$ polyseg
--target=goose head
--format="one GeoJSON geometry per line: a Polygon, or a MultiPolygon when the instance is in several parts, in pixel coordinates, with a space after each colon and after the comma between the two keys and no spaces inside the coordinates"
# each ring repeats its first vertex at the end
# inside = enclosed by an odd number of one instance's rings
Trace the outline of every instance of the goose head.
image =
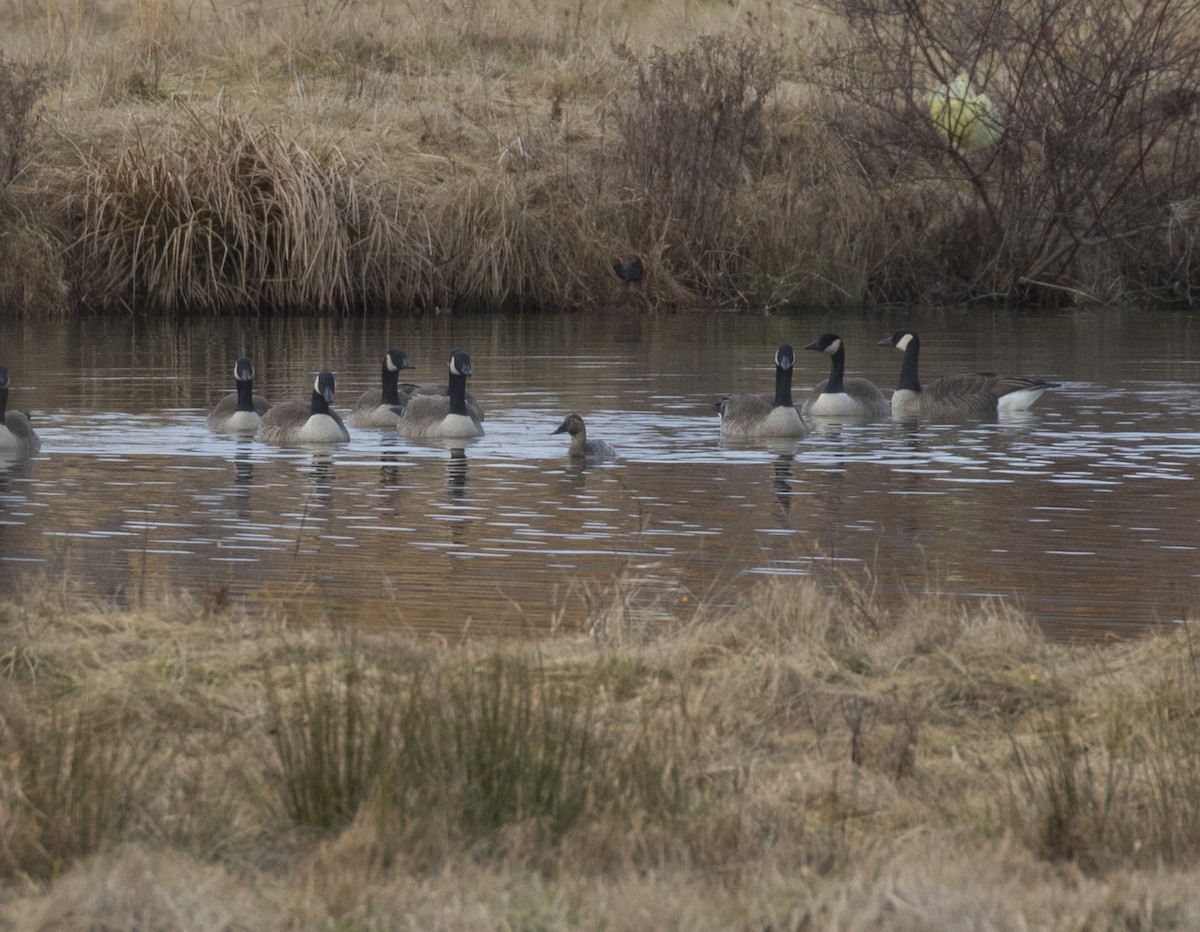
{"type": "Polygon", "coordinates": [[[404,369],[411,369],[416,368],[409,360],[406,354],[402,350],[394,349],[389,349],[385,355],[384,360],[384,366],[390,372],[398,372],[404,369]]]}

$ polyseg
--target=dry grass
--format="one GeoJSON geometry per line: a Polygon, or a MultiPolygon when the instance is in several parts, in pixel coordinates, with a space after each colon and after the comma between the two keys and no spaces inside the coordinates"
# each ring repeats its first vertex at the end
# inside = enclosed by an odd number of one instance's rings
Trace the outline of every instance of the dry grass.
{"type": "Polygon", "coordinates": [[[52,586],[39,599],[0,606],[1,872],[0,921],[6,928],[341,929],[542,927],[935,929],[992,928],[1192,929],[1200,919],[1197,713],[1200,685],[1189,629],[1106,645],[1054,645],[1004,606],[970,607],[927,596],[888,613],[858,581],[833,573],[826,579],[767,581],[736,610],[702,608],[687,626],[655,632],[612,625],[620,606],[595,606],[610,621],[589,636],[454,648],[383,635],[306,628],[181,595],[130,613],[90,606],[52,586]]]}
{"type": "Polygon", "coordinates": [[[1200,247],[1196,70],[1200,14],[1189,0],[1103,6],[1104,29],[1091,28],[1069,6],[1050,12],[1005,0],[936,3],[925,15],[911,4],[827,4],[825,10],[765,0],[546,6],[533,0],[351,3],[56,2],[8,4],[0,18],[0,114],[31,115],[0,134],[0,160],[13,153],[11,206],[0,211],[0,244],[33,284],[0,305],[24,316],[61,314],[65,306],[164,313],[430,311],[437,307],[500,308],[846,305],[885,301],[1055,301],[1148,299],[1194,302],[1200,247]],[[922,96],[933,80],[969,70],[1004,110],[1005,133],[992,151],[961,154],[936,132],[922,96]],[[638,287],[617,280],[613,263],[640,254],[648,273],[638,287]]]}

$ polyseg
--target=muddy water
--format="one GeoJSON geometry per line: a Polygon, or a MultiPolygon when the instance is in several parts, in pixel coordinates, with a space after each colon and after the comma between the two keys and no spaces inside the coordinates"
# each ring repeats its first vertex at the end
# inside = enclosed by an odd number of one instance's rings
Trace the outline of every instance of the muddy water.
{"type": "MultiPolygon", "coordinates": [[[[650,624],[687,614],[700,599],[729,599],[768,574],[803,574],[829,563],[871,573],[885,599],[932,584],[963,598],[1014,598],[1056,636],[1088,636],[1180,620],[1200,604],[1200,331],[1186,313],[1086,311],[1030,316],[989,312],[888,313],[836,316],[557,316],[404,320],[155,323],[88,321],[57,325],[0,323],[0,358],[12,371],[11,406],[32,411],[44,448],[30,461],[0,462],[0,585],[6,593],[36,577],[69,578],[89,593],[131,604],[154,592],[186,588],[203,597],[240,599],[301,614],[462,636],[578,627],[591,604],[609,598],[616,577],[650,624]],[[1061,380],[1028,418],[1000,423],[824,425],[797,443],[723,445],[711,403],[726,391],[771,388],[774,347],[785,339],[799,347],[829,328],[846,338],[849,371],[893,388],[901,356],[875,343],[901,324],[921,330],[923,376],[986,368],[1061,380]],[[337,371],[339,409],[377,383],[380,357],[391,346],[403,348],[419,367],[413,377],[441,381],[452,345],[471,352],[475,374],[470,387],[487,409],[486,436],[457,448],[411,442],[385,432],[353,430],[351,444],[329,450],[280,449],[207,432],[203,416],[231,387],[232,359],[243,352],[255,357],[258,389],[274,401],[306,398],[316,369],[337,371]],[[550,433],[571,409],[586,415],[591,435],[609,439],[621,453],[617,463],[581,468],[567,463],[565,438],[550,433]]],[[[824,356],[799,351],[798,387],[826,376],[824,356]]]]}

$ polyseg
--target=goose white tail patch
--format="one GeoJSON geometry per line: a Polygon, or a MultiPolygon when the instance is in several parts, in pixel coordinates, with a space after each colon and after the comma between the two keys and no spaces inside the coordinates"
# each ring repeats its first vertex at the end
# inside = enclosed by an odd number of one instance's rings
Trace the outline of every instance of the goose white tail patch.
{"type": "Polygon", "coordinates": [[[1027,410],[1039,399],[1046,389],[1046,385],[1031,388],[1016,390],[1000,397],[998,401],[998,412],[1005,413],[1027,410]]]}

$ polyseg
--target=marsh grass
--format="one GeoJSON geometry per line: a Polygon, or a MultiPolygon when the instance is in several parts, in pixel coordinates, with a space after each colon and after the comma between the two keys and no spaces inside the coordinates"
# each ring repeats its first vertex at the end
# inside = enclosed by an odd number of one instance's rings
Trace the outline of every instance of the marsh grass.
{"type": "Polygon", "coordinates": [[[400,236],[381,196],[335,148],[316,152],[285,140],[278,132],[231,113],[219,113],[213,122],[193,112],[189,129],[180,136],[141,142],[113,161],[93,162],[78,210],[84,222],[77,263],[105,267],[101,257],[109,256],[108,273],[92,280],[87,301],[136,307],[151,303],[170,312],[227,312],[253,307],[268,311],[305,307],[323,311],[383,303],[391,296],[386,249],[400,236]]]}
{"type": "Polygon", "coordinates": [[[278,762],[269,779],[289,819],[321,830],[347,825],[365,809],[403,836],[434,819],[460,844],[494,843],[505,826],[532,826],[553,845],[582,821],[637,811],[664,815],[684,809],[694,784],[681,761],[666,755],[667,745],[641,740],[630,749],[575,685],[554,681],[535,656],[494,656],[447,665],[430,674],[372,676],[361,656],[343,657],[331,671],[312,670],[301,660],[290,699],[268,678],[270,729],[278,762]]]}
{"type": "Polygon", "coordinates": [[[9,724],[18,762],[8,781],[6,831],[0,854],[5,872],[47,877],[60,870],[65,864],[119,841],[140,817],[158,766],[158,740],[145,742],[123,710],[102,704],[84,705],[67,700],[56,705],[46,718],[30,718],[9,724]]]}
{"type": "MultiPolygon", "coordinates": [[[[34,672],[18,651],[0,688],[0,870],[10,892],[0,902],[0,922],[23,932],[67,921],[129,929],[170,901],[191,918],[174,927],[277,928],[385,928],[402,913],[422,928],[578,927],[586,915],[614,927],[977,928],[1193,928],[1200,919],[1197,681],[1186,629],[1152,631],[1136,642],[1048,644],[1022,614],[1006,606],[957,603],[931,592],[890,607],[879,604],[870,577],[817,567],[808,579],[770,579],[733,604],[720,592],[675,625],[607,625],[603,634],[452,646],[379,632],[354,633],[177,594],[131,612],[87,605],[58,590],[0,609],[0,633],[9,644],[36,630],[34,672]]],[[[629,614],[632,585],[590,605],[611,618],[629,614]]]]}
{"type": "Polygon", "coordinates": [[[1200,745],[1195,708],[1196,686],[1193,670],[1181,684],[1173,677],[1150,685],[1149,693],[1135,703],[1101,707],[1098,727],[1087,728],[1063,708],[1048,716],[1034,738],[1013,739],[1014,778],[1011,789],[1012,812],[1021,814],[1017,821],[1043,856],[1075,861],[1097,871],[1107,862],[1124,860],[1139,864],[1192,862],[1200,848],[1200,745]]]}
{"type": "Polygon", "coordinates": [[[5,255],[36,288],[0,293],[0,304],[26,316],[62,313],[65,308],[173,314],[423,312],[452,309],[855,306],[884,302],[1063,303],[1133,299],[1194,303],[1200,232],[1196,74],[1200,25],[1190,0],[1156,0],[1134,8],[1102,3],[1095,26],[1076,8],[977,0],[967,4],[830,3],[814,8],[773,2],[569,5],[554,12],[531,0],[410,2],[181,5],[140,0],[132,4],[15,4],[5,8],[0,54],[18,80],[0,88],[0,115],[13,114],[21,184],[9,186],[20,239],[5,255]],[[936,129],[925,94],[961,72],[988,94],[1002,113],[1004,131],[992,147],[963,153],[936,129]],[[648,271],[640,286],[617,280],[613,264],[638,254],[648,271]]]}

